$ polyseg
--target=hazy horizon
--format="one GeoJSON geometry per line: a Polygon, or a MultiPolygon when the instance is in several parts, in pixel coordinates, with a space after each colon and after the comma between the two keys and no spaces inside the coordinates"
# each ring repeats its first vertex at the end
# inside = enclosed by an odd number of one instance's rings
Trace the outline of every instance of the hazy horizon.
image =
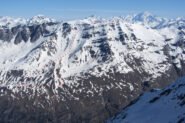
{"type": "Polygon", "coordinates": [[[28,18],[41,14],[51,18],[53,18],[57,20],[69,20],[80,19],[93,15],[102,16],[100,17],[109,18],[115,16],[123,16],[147,11],[152,14],[160,17],[173,18],[184,16],[183,17],[185,16],[184,10],[185,12],[184,4],[185,6],[185,1],[181,0],[175,0],[177,1],[169,0],[162,0],[164,1],[157,0],[153,1],[141,0],[140,1],[136,0],[116,0],[112,1],[100,0],[89,1],[81,0],[77,1],[71,0],[66,1],[62,0],[35,0],[29,1],[31,0],[24,1],[26,0],[12,1],[11,0],[3,1],[1,0],[0,11],[0,16],[10,16],[15,18],[20,17],[28,18]]]}

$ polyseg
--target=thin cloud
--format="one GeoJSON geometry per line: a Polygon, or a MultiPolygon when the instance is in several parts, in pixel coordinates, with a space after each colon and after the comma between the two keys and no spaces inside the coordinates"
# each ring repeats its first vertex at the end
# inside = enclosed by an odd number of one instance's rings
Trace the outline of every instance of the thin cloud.
{"type": "Polygon", "coordinates": [[[77,12],[98,12],[111,13],[130,13],[137,12],[139,11],[127,10],[111,10],[101,9],[103,10],[97,9],[50,9],[48,10],[59,11],[64,11],[77,12]]]}

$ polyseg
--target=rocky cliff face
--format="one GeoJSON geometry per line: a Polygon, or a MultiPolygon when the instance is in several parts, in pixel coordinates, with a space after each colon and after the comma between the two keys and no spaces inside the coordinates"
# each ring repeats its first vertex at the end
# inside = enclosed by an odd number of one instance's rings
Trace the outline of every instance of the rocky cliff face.
{"type": "Polygon", "coordinates": [[[6,22],[4,18],[0,20],[1,24],[0,33],[0,85],[0,97],[1,115],[0,117],[1,121],[32,122],[37,122],[41,121],[50,122],[101,122],[117,113],[131,101],[136,98],[145,90],[149,90],[153,88],[161,88],[167,85],[181,76],[184,76],[185,70],[184,57],[185,59],[184,42],[185,26],[184,19],[168,20],[164,19],[165,23],[160,22],[160,18],[148,16],[145,12],[140,18],[146,18],[143,20],[150,20],[150,21],[144,21],[140,19],[136,21],[135,17],[130,16],[126,18],[113,18],[110,20],[94,17],[90,17],[86,19],[66,22],[57,22],[51,19],[41,16],[36,16],[29,20],[14,21],[10,19],[6,22]],[[158,22],[159,26],[154,26],[150,24],[151,20],[158,22]]]}

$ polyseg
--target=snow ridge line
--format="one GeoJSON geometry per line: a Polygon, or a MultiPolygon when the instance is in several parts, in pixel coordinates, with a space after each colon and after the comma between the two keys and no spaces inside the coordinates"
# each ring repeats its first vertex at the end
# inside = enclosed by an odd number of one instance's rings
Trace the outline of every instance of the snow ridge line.
{"type": "MultiPolygon", "coordinates": [[[[77,29],[75,32],[74,38],[72,42],[68,51],[62,56],[58,58],[56,59],[58,60],[51,60],[50,63],[45,65],[39,72],[40,73],[35,74],[36,77],[37,76],[41,75],[41,74],[44,70],[45,69],[52,64],[52,62],[56,63],[57,61],[60,62],[62,61],[62,58],[69,54],[71,52],[73,44],[76,38],[78,32],[77,30],[84,29],[88,28],[89,26],[90,25],[86,25],[83,27],[77,27],[77,29]]],[[[38,87],[40,88],[45,86],[45,87],[48,85],[44,84],[39,85],[33,84],[23,84],[23,83],[25,79],[33,76],[34,74],[29,74],[25,76],[24,75],[21,81],[18,85],[18,87],[24,87],[22,86],[33,87],[38,87]]],[[[105,22],[101,21],[103,22],[91,22],[91,25],[100,24],[106,24],[118,22],[121,20],[118,18],[117,17],[117,21],[113,20],[106,20],[105,22]]],[[[62,75],[58,75],[56,71],[56,76],[61,84],[57,85],[59,86],[55,86],[52,88],[57,88],[63,85],[64,85],[64,78],[63,80],[62,75]]]]}

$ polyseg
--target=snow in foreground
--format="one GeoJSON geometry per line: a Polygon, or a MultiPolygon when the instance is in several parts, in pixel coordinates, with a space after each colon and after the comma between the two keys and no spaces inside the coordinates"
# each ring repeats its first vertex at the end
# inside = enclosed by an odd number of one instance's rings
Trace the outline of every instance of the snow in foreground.
{"type": "Polygon", "coordinates": [[[157,90],[149,92],[146,92],[135,101],[129,106],[126,108],[122,110],[123,111],[106,122],[109,123],[157,123],[184,123],[185,121],[185,77],[184,77],[171,84],[167,87],[161,90],[157,90]]]}

